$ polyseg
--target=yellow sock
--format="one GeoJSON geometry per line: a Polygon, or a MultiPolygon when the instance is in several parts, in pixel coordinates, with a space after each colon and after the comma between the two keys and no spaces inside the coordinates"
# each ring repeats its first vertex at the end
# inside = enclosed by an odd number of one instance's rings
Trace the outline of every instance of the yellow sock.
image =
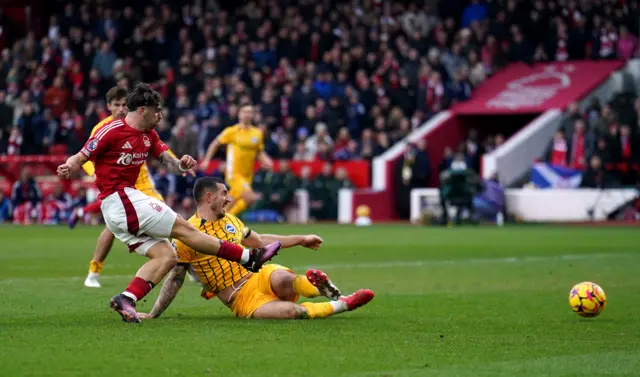
{"type": "Polygon", "coordinates": [[[242,212],[247,208],[247,205],[244,199],[240,198],[239,198],[227,212],[235,216],[236,216],[242,212]]]}
{"type": "Polygon", "coordinates": [[[330,302],[318,303],[304,302],[300,304],[308,313],[308,319],[326,318],[334,314],[334,308],[330,302]]]}
{"type": "Polygon", "coordinates": [[[305,276],[301,275],[297,275],[294,279],[293,284],[294,291],[299,295],[307,298],[311,298],[318,297],[320,294],[317,288],[311,284],[305,276]]]}
{"type": "Polygon", "coordinates": [[[103,268],[104,262],[100,262],[92,260],[90,263],[90,267],[89,271],[93,273],[100,273],[103,268]]]}

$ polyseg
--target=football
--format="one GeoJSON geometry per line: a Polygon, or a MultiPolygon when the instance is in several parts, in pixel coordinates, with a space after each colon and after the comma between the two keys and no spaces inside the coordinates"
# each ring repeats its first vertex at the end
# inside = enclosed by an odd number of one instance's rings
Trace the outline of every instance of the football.
{"type": "Polygon", "coordinates": [[[569,304],[572,310],[582,317],[596,317],[604,310],[606,303],[606,296],[604,290],[597,284],[590,282],[582,282],[575,285],[571,290],[569,296],[569,304]]]}

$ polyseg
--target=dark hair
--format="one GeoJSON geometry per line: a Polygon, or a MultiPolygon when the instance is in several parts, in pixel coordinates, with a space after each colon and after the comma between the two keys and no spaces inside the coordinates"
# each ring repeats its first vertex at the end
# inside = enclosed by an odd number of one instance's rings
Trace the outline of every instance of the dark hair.
{"type": "Polygon", "coordinates": [[[204,195],[207,191],[216,192],[218,188],[218,184],[225,184],[224,180],[220,178],[216,177],[202,177],[197,180],[193,188],[193,196],[196,203],[199,203],[202,199],[204,195]]]}
{"type": "Polygon", "coordinates": [[[148,84],[142,83],[137,83],[132,92],[127,96],[126,100],[126,104],[129,111],[136,111],[139,107],[148,106],[156,107],[162,105],[162,99],[159,93],[153,90],[148,84]]]}
{"type": "Polygon", "coordinates": [[[112,101],[116,101],[127,97],[128,91],[125,89],[117,86],[113,86],[106,94],[106,100],[109,105],[112,101]]]}

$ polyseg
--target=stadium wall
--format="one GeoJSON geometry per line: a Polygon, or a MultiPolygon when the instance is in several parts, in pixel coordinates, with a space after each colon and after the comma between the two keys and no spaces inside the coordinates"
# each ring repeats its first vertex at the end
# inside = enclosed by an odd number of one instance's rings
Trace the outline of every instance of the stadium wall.
{"type": "MultiPolygon", "coordinates": [[[[563,189],[547,189],[543,190],[527,189],[507,189],[505,193],[507,211],[523,221],[530,222],[584,222],[593,220],[598,221],[607,220],[608,215],[624,204],[640,197],[640,192],[635,189],[577,189],[573,190],[563,189]],[[593,219],[589,214],[593,213],[593,219]]],[[[411,191],[411,221],[416,222],[420,221],[426,211],[431,216],[440,216],[441,210],[439,203],[438,189],[416,189],[411,191]]]]}
{"type": "MultiPolygon", "coordinates": [[[[463,135],[462,123],[449,111],[444,111],[439,113],[412,132],[404,140],[397,143],[384,153],[372,160],[372,188],[368,189],[348,190],[343,190],[339,196],[339,210],[338,223],[351,223],[355,217],[355,209],[362,204],[370,208],[372,221],[389,221],[396,220],[394,169],[395,164],[401,157],[409,143],[416,143],[420,141],[425,141],[431,165],[433,171],[442,158],[445,146],[453,140],[462,139],[463,135]]],[[[430,185],[437,181],[437,174],[433,173],[430,185]]]]}

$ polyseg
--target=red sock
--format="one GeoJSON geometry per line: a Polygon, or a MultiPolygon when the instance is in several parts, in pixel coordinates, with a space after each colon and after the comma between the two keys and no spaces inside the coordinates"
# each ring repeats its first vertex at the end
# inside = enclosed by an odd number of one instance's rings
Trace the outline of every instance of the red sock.
{"type": "Polygon", "coordinates": [[[125,294],[128,293],[130,294],[126,296],[133,298],[129,295],[133,295],[135,297],[135,301],[141,300],[144,297],[151,291],[152,287],[150,283],[139,277],[134,277],[134,278],[129,285],[125,290],[125,294]]]}
{"type": "Polygon", "coordinates": [[[100,212],[101,200],[95,200],[95,201],[83,207],[83,213],[86,214],[92,214],[100,212]]]}
{"type": "Polygon", "coordinates": [[[244,248],[238,245],[233,244],[228,242],[222,241],[222,244],[216,256],[223,259],[236,262],[241,262],[242,256],[243,256],[244,248]]]}

